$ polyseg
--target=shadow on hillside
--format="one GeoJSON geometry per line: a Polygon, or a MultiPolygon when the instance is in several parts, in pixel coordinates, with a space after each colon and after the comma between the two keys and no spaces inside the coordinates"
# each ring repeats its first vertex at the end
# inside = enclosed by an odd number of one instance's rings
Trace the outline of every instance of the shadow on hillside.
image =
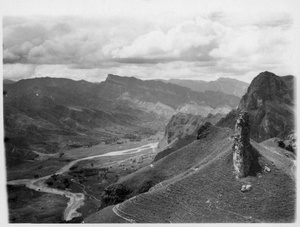
{"type": "Polygon", "coordinates": [[[260,153],[253,147],[252,146],[253,145],[249,145],[252,147],[248,148],[251,149],[251,157],[252,155],[251,165],[249,171],[249,175],[252,176],[257,176],[257,174],[262,172],[262,168],[259,162],[259,158],[261,157],[260,153]]]}

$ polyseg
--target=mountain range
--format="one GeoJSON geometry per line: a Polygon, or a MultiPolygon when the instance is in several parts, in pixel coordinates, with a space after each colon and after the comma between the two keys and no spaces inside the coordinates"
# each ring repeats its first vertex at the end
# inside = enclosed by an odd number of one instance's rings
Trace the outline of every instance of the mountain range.
{"type": "Polygon", "coordinates": [[[248,83],[240,81],[235,79],[221,77],[214,81],[208,81],[210,82],[199,80],[192,80],[174,79],[164,80],[162,81],[167,82],[179,85],[185,87],[187,87],[194,91],[198,91],[202,92],[209,91],[217,91],[222,92],[226,94],[230,94],[234,95],[238,97],[242,97],[245,93],[249,85],[248,83]]]}
{"type": "MultiPolygon", "coordinates": [[[[36,155],[33,151],[40,153],[55,153],[78,147],[113,141],[123,138],[146,137],[164,129],[164,136],[159,142],[157,155],[141,168],[120,177],[101,188],[101,199],[98,212],[84,218],[84,223],[173,223],[264,222],[289,223],[295,221],[296,140],[294,134],[295,118],[295,78],[289,75],[281,77],[267,71],[261,73],[255,77],[241,99],[234,94],[226,94],[219,90],[194,91],[190,88],[166,82],[153,80],[145,81],[132,77],[125,77],[109,74],[105,81],[96,83],[59,78],[36,78],[4,83],[4,120],[6,161],[8,169],[29,160],[33,162],[36,155]]],[[[226,82],[223,87],[227,87],[227,80],[219,79],[218,83],[226,82]]]]}
{"type": "Polygon", "coordinates": [[[109,74],[106,80],[100,83],[91,83],[83,80],[77,81],[61,78],[38,78],[21,80],[14,83],[5,81],[3,89],[4,101],[4,118],[5,140],[7,156],[7,166],[13,166],[25,160],[32,160],[35,155],[30,151],[34,150],[44,153],[54,153],[75,147],[86,146],[106,141],[116,140],[125,136],[136,137],[153,134],[162,129],[170,117],[177,112],[194,113],[206,116],[210,113],[216,114],[220,113],[225,114],[238,105],[239,98],[235,96],[213,91],[196,92],[184,87],[159,81],[145,81],[132,77],[122,77],[109,74]]]}
{"type": "Polygon", "coordinates": [[[116,100],[125,102],[129,106],[149,112],[153,112],[166,117],[168,120],[175,112],[191,113],[198,114],[202,116],[206,116],[210,113],[214,114],[219,113],[228,113],[230,109],[235,108],[239,102],[239,98],[233,95],[225,94],[221,92],[208,91],[204,92],[196,92],[184,87],[168,83],[164,83],[160,81],[150,80],[143,81],[133,77],[122,77],[115,75],[109,74],[106,80],[98,85],[101,87],[100,96],[108,100],[116,100]]]}

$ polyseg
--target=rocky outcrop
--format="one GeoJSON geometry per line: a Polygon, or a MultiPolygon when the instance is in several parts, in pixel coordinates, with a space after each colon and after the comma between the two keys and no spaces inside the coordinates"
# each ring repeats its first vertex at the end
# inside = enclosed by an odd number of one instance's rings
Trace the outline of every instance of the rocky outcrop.
{"type": "Polygon", "coordinates": [[[295,114],[294,103],[294,76],[289,76],[281,77],[269,72],[263,72],[254,78],[249,87],[246,94],[243,96],[237,109],[232,111],[224,118],[217,123],[217,126],[224,127],[234,128],[236,120],[238,119],[239,115],[242,111],[247,111],[249,115],[249,119],[252,129],[250,133],[250,137],[257,142],[261,142],[268,139],[276,137],[283,139],[292,131],[294,130],[294,118],[295,114]]]}
{"type": "MultiPolygon", "coordinates": [[[[183,113],[178,113],[172,117],[169,122],[165,128],[165,135],[160,141],[158,145],[158,149],[159,153],[155,156],[154,161],[155,162],[168,155],[174,151],[194,141],[197,135],[197,131],[204,122],[204,118],[199,115],[195,115],[183,113]]],[[[210,115],[210,119],[214,119],[210,115]]]]}
{"type": "Polygon", "coordinates": [[[206,117],[202,117],[199,115],[195,115],[183,113],[178,113],[172,117],[169,122],[165,128],[165,135],[160,141],[158,145],[158,154],[155,156],[154,161],[155,162],[159,160],[177,150],[193,142],[197,139],[201,139],[206,137],[209,132],[208,128],[213,125],[220,120],[223,115],[219,114],[214,115],[210,114],[206,117]]]}
{"type": "Polygon", "coordinates": [[[235,128],[234,142],[233,149],[233,163],[235,171],[237,177],[245,177],[249,174],[251,163],[251,155],[250,132],[249,117],[247,113],[248,112],[242,112],[239,117],[239,118],[236,123],[235,128]]]}
{"type": "Polygon", "coordinates": [[[283,139],[280,139],[276,138],[275,140],[280,148],[282,148],[294,153],[295,155],[296,153],[296,136],[294,132],[292,132],[283,139]]]}
{"type": "Polygon", "coordinates": [[[285,139],[284,143],[285,145],[285,149],[290,151],[296,154],[296,145],[297,145],[296,141],[296,137],[295,133],[290,133],[285,139]]]}
{"type": "Polygon", "coordinates": [[[197,135],[198,133],[197,138],[198,140],[201,139],[205,138],[209,133],[208,129],[213,125],[209,122],[205,122],[199,129],[197,135]]]}

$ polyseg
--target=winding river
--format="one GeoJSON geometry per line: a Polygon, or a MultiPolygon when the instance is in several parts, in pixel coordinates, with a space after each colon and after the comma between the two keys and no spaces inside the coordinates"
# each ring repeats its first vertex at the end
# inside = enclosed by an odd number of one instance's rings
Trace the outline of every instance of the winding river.
{"type": "MultiPolygon", "coordinates": [[[[9,185],[24,185],[27,187],[36,191],[50,193],[57,194],[68,197],[70,199],[68,203],[67,207],[64,212],[64,220],[69,221],[74,218],[82,215],[75,210],[84,205],[84,201],[85,197],[83,193],[73,193],[69,191],[64,190],[60,190],[53,188],[48,187],[45,183],[46,180],[51,177],[52,173],[51,175],[46,176],[36,179],[21,179],[9,181],[6,183],[9,185]]],[[[124,150],[109,152],[104,154],[91,156],[75,160],[69,163],[63,167],[55,173],[59,175],[69,171],[72,166],[81,161],[86,160],[98,158],[106,156],[116,156],[120,155],[137,153],[147,149],[153,149],[157,148],[158,142],[154,143],[151,143],[135,148],[128,149],[124,150]]]]}

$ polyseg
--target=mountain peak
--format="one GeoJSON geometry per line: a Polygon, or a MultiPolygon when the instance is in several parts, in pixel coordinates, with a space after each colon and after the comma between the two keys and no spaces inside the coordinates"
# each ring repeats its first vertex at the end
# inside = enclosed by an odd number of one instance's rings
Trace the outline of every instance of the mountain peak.
{"type": "Polygon", "coordinates": [[[252,139],[258,142],[274,137],[284,138],[288,134],[294,129],[294,88],[294,81],[293,77],[289,78],[277,76],[273,73],[267,71],[261,73],[255,77],[248,88],[247,93],[242,98],[237,110],[230,112],[227,116],[217,123],[217,126],[234,128],[235,121],[238,117],[238,114],[242,111],[247,111],[249,115],[252,128],[250,135],[252,139]]]}
{"type": "Polygon", "coordinates": [[[134,77],[125,77],[117,75],[112,74],[108,74],[107,79],[106,77],[106,81],[119,82],[137,81],[141,81],[141,80],[134,77]]]}
{"type": "Polygon", "coordinates": [[[293,101],[290,93],[291,88],[288,87],[284,80],[280,77],[271,72],[265,71],[256,76],[251,83],[246,94],[243,97],[238,108],[243,110],[246,109],[256,109],[264,103],[271,101],[279,103],[285,103],[289,104],[293,101]]]}
{"type": "MultiPolygon", "coordinates": [[[[249,85],[247,83],[233,78],[221,77],[219,77],[216,81],[220,82],[224,82],[228,81],[232,82],[232,81],[242,84],[244,84],[249,85]]],[[[214,81],[209,81],[212,82],[214,81]]]]}
{"type": "Polygon", "coordinates": [[[269,76],[277,76],[273,73],[268,71],[263,71],[265,72],[261,72],[258,76],[262,75],[269,76]]]}

